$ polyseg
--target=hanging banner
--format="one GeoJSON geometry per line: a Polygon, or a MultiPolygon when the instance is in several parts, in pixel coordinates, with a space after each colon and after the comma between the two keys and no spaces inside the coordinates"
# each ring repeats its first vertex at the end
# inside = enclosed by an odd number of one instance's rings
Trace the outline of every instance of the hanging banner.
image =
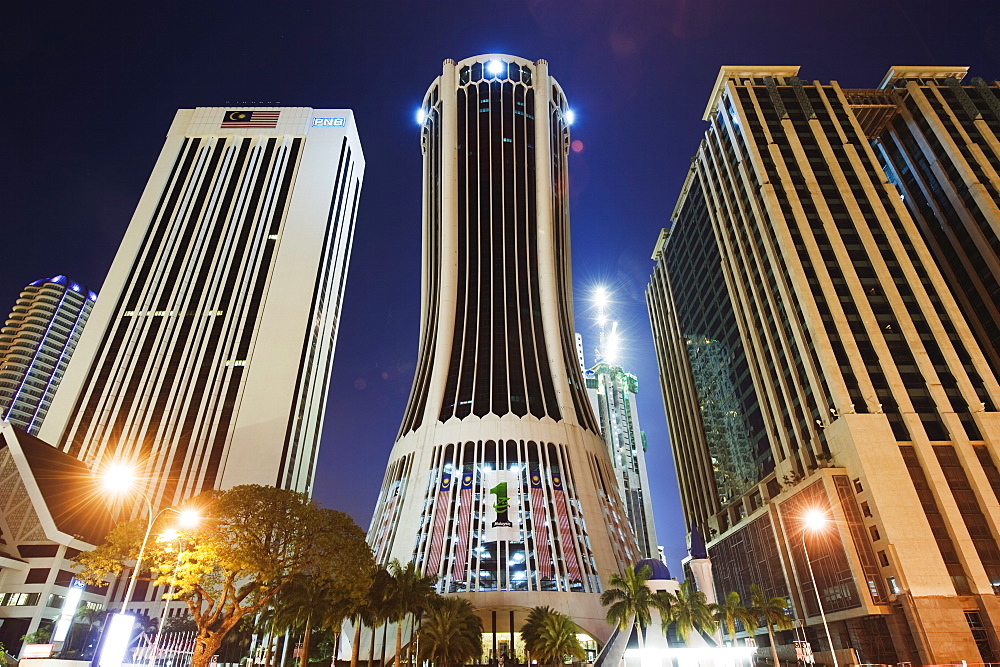
{"type": "Polygon", "coordinates": [[[518,541],[520,537],[520,472],[500,470],[496,471],[483,471],[483,484],[486,497],[487,512],[483,542],[510,541],[518,541]]]}

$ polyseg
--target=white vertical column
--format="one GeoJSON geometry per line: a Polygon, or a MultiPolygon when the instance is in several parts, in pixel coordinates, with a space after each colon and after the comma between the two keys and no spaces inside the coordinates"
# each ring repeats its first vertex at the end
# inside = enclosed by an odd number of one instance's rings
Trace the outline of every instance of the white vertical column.
{"type": "MultiPolygon", "coordinates": [[[[457,165],[458,153],[456,68],[454,60],[448,59],[444,61],[442,74],[439,80],[439,94],[441,102],[441,180],[439,189],[441,202],[440,266],[438,312],[425,314],[425,318],[438,318],[433,364],[423,418],[423,424],[436,422],[440,413],[443,399],[443,391],[448,375],[455,324],[457,302],[458,224],[458,184],[457,165]]],[[[429,155],[424,154],[424,178],[434,178],[429,155]]],[[[425,201],[424,210],[426,222],[430,203],[425,201]]]]}

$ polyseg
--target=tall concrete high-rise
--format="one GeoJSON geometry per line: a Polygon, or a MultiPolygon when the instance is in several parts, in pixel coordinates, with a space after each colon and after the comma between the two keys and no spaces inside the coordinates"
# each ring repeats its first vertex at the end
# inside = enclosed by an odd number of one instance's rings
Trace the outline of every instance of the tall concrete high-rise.
{"type": "Polygon", "coordinates": [[[106,280],[102,292],[39,436],[93,466],[115,459],[139,464],[154,504],[172,504],[204,490],[253,483],[311,491],[365,162],[350,109],[207,107],[179,110],[106,280]]]}
{"type": "Polygon", "coordinates": [[[599,344],[595,351],[595,362],[589,369],[586,364],[582,336],[576,335],[578,357],[590,401],[599,423],[602,436],[614,469],[620,495],[624,504],[629,526],[633,533],[642,559],[659,559],[659,555],[645,454],[647,446],[646,435],[640,428],[636,397],[639,384],[637,376],[626,371],[618,362],[622,344],[617,322],[608,317],[608,291],[602,286],[595,290],[594,300],[597,311],[596,319],[599,329],[599,344]]]}
{"type": "MultiPolygon", "coordinates": [[[[621,366],[601,360],[584,373],[588,396],[600,423],[601,431],[615,474],[619,492],[623,502],[629,527],[633,534],[641,559],[658,558],[657,542],[645,455],[647,445],[645,434],[640,428],[636,398],[638,391],[638,378],[621,366]]],[[[625,531],[625,526],[619,526],[618,530],[625,531]]]]}
{"type": "Polygon", "coordinates": [[[612,466],[586,394],[574,340],[571,291],[567,164],[572,113],[561,88],[548,74],[548,63],[503,55],[483,55],[457,62],[448,59],[424,98],[422,110],[424,261],[421,336],[413,386],[368,535],[379,561],[414,561],[423,572],[439,576],[438,590],[467,597],[482,615],[492,655],[514,652],[519,628],[529,607],[545,604],[570,615],[596,640],[604,642],[610,631],[598,598],[609,577],[636,560],[636,548],[628,532],[613,529],[626,520],[612,466]]]}
{"type": "Polygon", "coordinates": [[[0,418],[33,434],[37,434],[44,420],[97,298],[94,292],[61,275],[32,282],[22,292],[0,333],[0,418]]]}
{"type": "Polygon", "coordinates": [[[990,86],[980,77],[971,78],[971,86],[962,84],[968,68],[921,67],[890,69],[880,87],[880,94],[864,100],[884,125],[872,140],[888,178],[899,190],[903,200],[954,291],[957,301],[996,376],[1000,374],[1000,143],[1000,93],[995,82],[990,86]]]}
{"type": "MultiPolygon", "coordinates": [[[[997,326],[989,306],[997,235],[1000,150],[1000,87],[977,80],[963,87],[965,68],[894,67],[878,87],[863,90],[800,80],[796,67],[724,67],[703,117],[710,124],[672,216],[673,227],[656,244],[657,264],[647,294],[686,520],[704,534],[719,596],[757,584],[769,595],[788,596],[815,649],[830,651],[820,612],[825,612],[834,649],[857,648],[864,663],[994,661],[1000,656],[1000,411],[1000,384],[992,358],[997,326]],[[743,421],[731,438],[709,423],[711,405],[733,406],[743,421]],[[729,484],[719,454],[744,448],[724,466],[750,471],[729,484]],[[819,509],[831,520],[822,531],[807,531],[806,514],[819,509]],[[705,370],[699,356],[715,345],[720,351],[705,370]],[[721,363],[724,382],[709,383],[721,363]]],[[[794,660],[789,632],[778,651],[794,660]]]]}

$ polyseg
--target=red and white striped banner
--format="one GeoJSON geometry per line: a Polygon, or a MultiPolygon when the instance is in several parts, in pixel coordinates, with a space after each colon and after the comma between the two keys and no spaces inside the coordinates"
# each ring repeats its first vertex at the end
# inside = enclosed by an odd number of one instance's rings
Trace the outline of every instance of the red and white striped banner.
{"type": "Polygon", "coordinates": [[[454,581],[464,581],[466,573],[466,562],[469,543],[471,539],[470,530],[475,472],[465,472],[462,476],[462,482],[459,496],[458,523],[452,571],[452,577],[454,581]]]}
{"type": "Polygon", "coordinates": [[[429,548],[425,560],[424,575],[437,575],[441,559],[441,553],[443,545],[445,529],[450,515],[450,499],[452,484],[452,477],[450,472],[444,472],[434,504],[434,521],[429,548]]]}
{"type": "Polygon", "coordinates": [[[571,520],[568,509],[561,475],[553,472],[552,479],[554,501],[560,541],[568,576],[571,581],[583,581],[580,567],[575,548],[575,539],[571,529],[571,520]]]}
{"type": "Polygon", "coordinates": [[[530,473],[530,500],[532,516],[532,531],[535,548],[535,555],[539,582],[543,579],[551,579],[553,575],[553,568],[546,515],[546,503],[540,470],[530,473]]]}

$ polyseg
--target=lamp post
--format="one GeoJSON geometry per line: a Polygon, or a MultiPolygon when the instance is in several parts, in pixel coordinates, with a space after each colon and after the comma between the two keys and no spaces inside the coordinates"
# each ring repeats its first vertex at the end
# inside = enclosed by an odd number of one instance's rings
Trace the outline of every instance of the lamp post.
{"type": "Polygon", "coordinates": [[[826,514],[819,510],[812,510],[805,515],[805,524],[802,531],[801,541],[810,577],[812,582],[825,632],[832,653],[834,667],[839,667],[836,655],[836,650],[832,643],[832,639],[825,614],[822,602],[821,597],[815,577],[805,540],[806,530],[809,529],[815,531],[825,528],[828,520],[826,514]]]}
{"type": "Polygon", "coordinates": [[[176,540],[178,553],[175,567],[171,576],[171,580],[155,638],[150,651],[150,667],[155,667],[158,649],[168,615],[169,607],[174,588],[176,584],[177,571],[180,567],[183,554],[180,536],[174,531],[169,531],[160,537],[165,541],[176,540]]]}
{"type": "MultiPolygon", "coordinates": [[[[172,512],[181,517],[183,525],[192,525],[198,521],[197,513],[189,510],[181,510],[171,507],[164,508],[154,514],[152,502],[148,495],[140,495],[147,503],[147,526],[125,594],[119,614],[124,615],[134,592],[140,567],[149,538],[156,520],[166,512],[172,512]]],[[[134,468],[120,464],[116,464],[109,467],[103,475],[103,485],[105,489],[114,495],[121,495],[131,490],[135,483],[136,477],[134,468]]]]}

